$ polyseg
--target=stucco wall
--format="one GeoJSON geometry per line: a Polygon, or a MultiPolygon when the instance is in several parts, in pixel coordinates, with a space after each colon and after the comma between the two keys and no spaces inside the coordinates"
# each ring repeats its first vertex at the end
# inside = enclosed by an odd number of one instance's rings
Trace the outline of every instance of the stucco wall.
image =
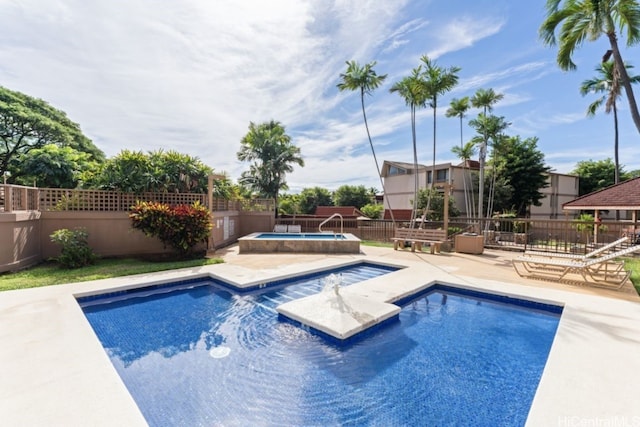
{"type": "Polygon", "coordinates": [[[0,272],[12,271],[27,267],[40,261],[40,217],[41,213],[37,211],[20,211],[22,212],[0,213],[0,272]]]}
{"type": "MultiPolygon", "coordinates": [[[[155,238],[145,236],[141,231],[133,229],[127,212],[55,211],[22,211],[0,214],[0,272],[13,271],[59,255],[61,248],[52,242],[49,236],[56,230],[65,228],[69,229],[82,228],[87,231],[89,244],[95,253],[104,257],[167,253],[172,251],[155,238]]],[[[260,212],[216,211],[213,216],[212,227],[212,239],[209,243],[210,248],[218,248],[234,243],[240,236],[262,231],[271,231],[275,225],[274,212],[260,212]]],[[[206,249],[204,242],[200,248],[206,249]]]]}
{"type": "Polygon", "coordinates": [[[127,212],[79,212],[66,211],[62,212],[41,212],[41,229],[42,259],[58,256],[60,252],[60,246],[51,242],[49,236],[56,230],[65,228],[69,229],[84,228],[89,234],[88,243],[95,253],[101,256],[122,256],[144,254],[152,254],[168,252],[159,240],[146,236],[140,231],[131,228],[131,223],[127,212]]]}

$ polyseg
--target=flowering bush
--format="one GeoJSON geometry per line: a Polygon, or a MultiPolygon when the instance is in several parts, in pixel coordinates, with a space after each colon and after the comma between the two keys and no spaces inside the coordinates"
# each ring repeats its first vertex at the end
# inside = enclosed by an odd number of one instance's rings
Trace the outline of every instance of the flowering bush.
{"type": "Polygon", "coordinates": [[[172,206],[155,202],[139,202],[131,208],[129,216],[132,221],[132,227],[141,230],[145,235],[158,238],[166,246],[170,246],[181,257],[192,257],[195,245],[201,242],[206,242],[210,234],[211,228],[210,215],[208,209],[197,202],[190,205],[182,205],[172,206]]]}

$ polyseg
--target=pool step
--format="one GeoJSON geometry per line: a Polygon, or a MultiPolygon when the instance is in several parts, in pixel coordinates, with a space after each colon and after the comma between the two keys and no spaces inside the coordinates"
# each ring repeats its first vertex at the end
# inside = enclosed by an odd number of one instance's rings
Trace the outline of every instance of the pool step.
{"type": "MultiPolygon", "coordinates": [[[[304,280],[299,283],[293,283],[285,288],[272,292],[268,292],[255,296],[255,302],[261,306],[275,312],[275,308],[282,304],[308,296],[320,293],[324,288],[326,280],[332,273],[328,274],[311,279],[304,280]]],[[[352,284],[361,282],[390,272],[389,270],[368,266],[356,266],[333,274],[335,274],[341,278],[341,288],[352,284]]]]}

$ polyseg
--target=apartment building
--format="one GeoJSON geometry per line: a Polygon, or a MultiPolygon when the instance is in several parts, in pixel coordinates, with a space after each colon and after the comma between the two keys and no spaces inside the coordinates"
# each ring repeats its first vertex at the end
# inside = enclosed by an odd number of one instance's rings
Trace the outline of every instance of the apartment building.
{"type": "MultiPolygon", "coordinates": [[[[410,163],[384,160],[381,172],[385,184],[384,205],[386,209],[389,205],[393,209],[411,209],[416,178],[420,189],[430,186],[432,179],[432,166],[418,165],[417,175],[414,170],[414,165],[410,163]]],[[[550,172],[548,178],[549,186],[540,190],[544,195],[540,206],[530,206],[530,213],[532,219],[549,219],[564,218],[566,213],[562,209],[563,204],[574,199],[578,196],[578,176],[550,172]]],[[[444,188],[446,183],[450,189],[450,195],[455,201],[456,206],[460,211],[462,216],[467,216],[463,175],[468,173],[468,169],[477,172],[479,168],[478,161],[469,161],[465,164],[440,163],[435,166],[435,187],[444,188]]],[[[475,189],[476,197],[475,205],[477,206],[477,189],[475,189]]],[[[470,185],[468,178],[466,185],[470,185]]]]}

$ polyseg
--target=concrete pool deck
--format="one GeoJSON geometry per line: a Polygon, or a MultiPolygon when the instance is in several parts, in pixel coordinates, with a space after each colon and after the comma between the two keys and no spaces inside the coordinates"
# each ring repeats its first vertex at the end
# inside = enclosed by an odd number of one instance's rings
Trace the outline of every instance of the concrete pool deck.
{"type": "Polygon", "coordinates": [[[375,286],[358,285],[349,292],[360,292],[361,296],[381,295],[409,285],[421,287],[435,282],[564,305],[564,310],[552,348],[527,421],[530,426],[613,425],[640,425],[640,408],[637,404],[640,387],[640,299],[629,283],[620,291],[521,279],[512,269],[511,260],[517,253],[487,250],[483,255],[444,253],[437,255],[364,246],[358,255],[282,254],[267,255],[239,254],[236,245],[215,253],[225,259],[224,264],[96,281],[24,290],[0,292],[0,418],[4,425],[41,425],[54,426],[147,425],[76,302],[75,297],[189,277],[213,275],[240,285],[248,285],[307,271],[327,268],[361,260],[404,266],[403,274],[391,273],[383,285],[375,280],[375,286]]]}

